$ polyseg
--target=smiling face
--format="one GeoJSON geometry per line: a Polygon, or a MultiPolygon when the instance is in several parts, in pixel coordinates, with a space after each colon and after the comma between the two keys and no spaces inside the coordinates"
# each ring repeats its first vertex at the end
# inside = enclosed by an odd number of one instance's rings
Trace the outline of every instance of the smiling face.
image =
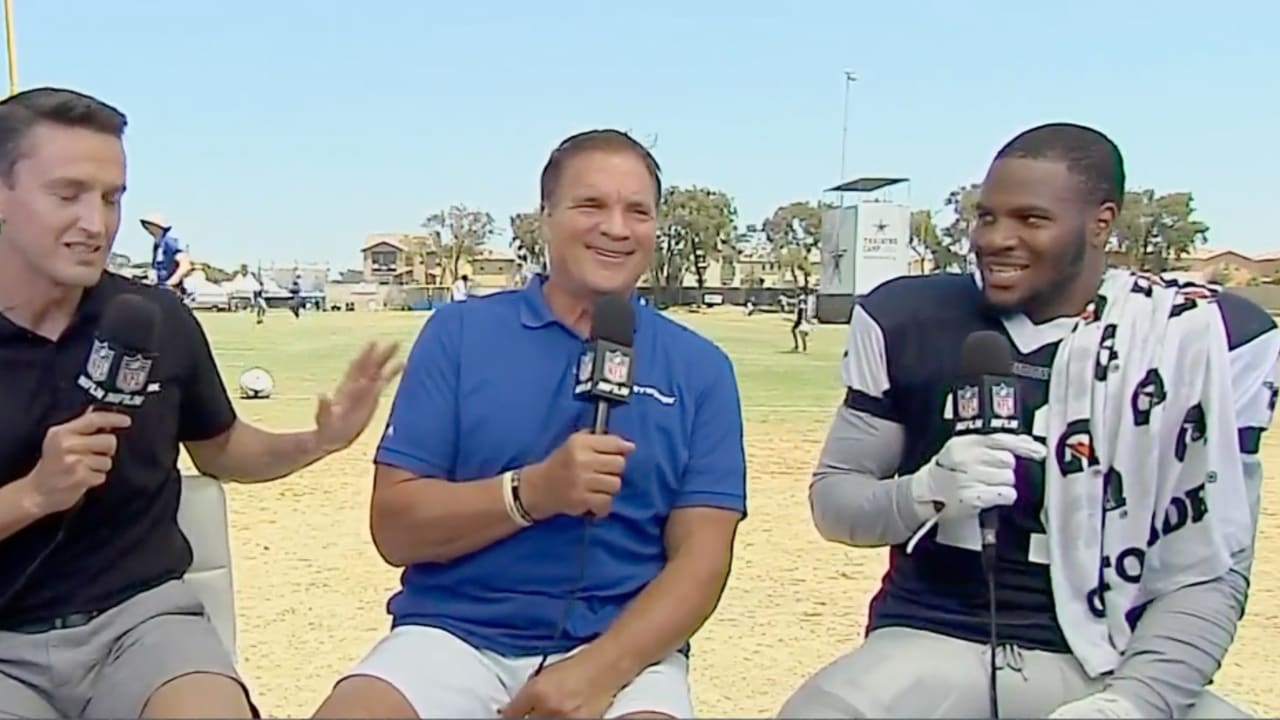
{"type": "Polygon", "coordinates": [[[1026,312],[1036,320],[1081,312],[1096,291],[1104,265],[1103,255],[1117,211],[1115,203],[1091,201],[1082,180],[1062,160],[1010,157],[995,161],[983,182],[971,242],[977,260],[987,301],[1000,310],[1026,312]]]}
{"type": "Polygon", "coordinates": [[[38,123],[22,138],[20,155],[8,179],[0,179],[0,216],[3,220],[0,242],[9,257],[24,264],[32,279],[63,288],[93,287],[102,276],[120,221],[120,202],[125,186],[125,158],[122,141],[111,134],[50,123],[38,123]]]}
{"type": "Polygon", "coordinates": [[[654,251],[657,209],[656,183],[645,161],[634,152],[623,149],[583,150],[565,160],[561,173],[543,211],[542,225],[545,230],[552,278],[568,287],[594,295],[630,292],[648,267],[654,251]]]}

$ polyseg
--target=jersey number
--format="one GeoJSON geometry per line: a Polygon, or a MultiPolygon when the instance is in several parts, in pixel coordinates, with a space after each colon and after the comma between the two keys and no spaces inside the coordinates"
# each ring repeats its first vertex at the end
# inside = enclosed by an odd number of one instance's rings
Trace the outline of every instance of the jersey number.
{"type": "MultiPolygon", "coordinates": [[[[935,540],[942,544],[974,551],[981,551],[980,528],[976,517],[940,519],[936,526],[935,540]]],[[[1037,498],[1044,498],[1044,463],[1018,459],[1019,466],[1025,469],[1028,487],[1020,488],[1020,496],[1015,502],[1015,507],[1022,509],[1025,516],[1039,518],[1039,527],[1043,529],[1047,520],[1043,501],[1036,508],[1026,505],[1036,501],[1027,496],[1030,489],[1035,488],[1037,492],[1031,493],[1037,498]]],[[[1027,562],[1049,565],[1049,550],[1046,532],[1030,532],[1028,538],[1027,562]]],[[[1033,416],[1032,435],[1043,443],[1047,435],[1047,403],[1036,410],[1033,416]]],[[[952,419],[952,403],[949,396],[944,408],[944,419],[952,419]]]]}

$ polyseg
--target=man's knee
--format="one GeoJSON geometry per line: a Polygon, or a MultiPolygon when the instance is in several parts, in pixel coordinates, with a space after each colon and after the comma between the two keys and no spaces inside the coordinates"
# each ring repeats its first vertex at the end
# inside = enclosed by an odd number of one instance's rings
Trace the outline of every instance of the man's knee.
{"type": "Polygon", "coordinates": [[[834,660],[805,681],[784,704],[779,713],[779,717],[834,718],[957,716],[978,716],[986,711],[984,665],[981,661],[983,646],[917,630],[891,627],[873,631],[859,648],[834,660]]]}
{"type": "Polygon", "coordinates": [[[313,718],[416,718],[417,714],[410,703],[398,689],[384,680],[368,675],[352,675],[340,680],[314,714],[313,718]]]}
{"type": "Polygon", "coordinates": [[[869,717],[852,703],[845,693],[833,691],[816,683],[806,682],[787,699],[777,714],[777,718],[800,719],[804,718],[823,719],[833,719],[844,718],[857,719],[869,717]]]}
{"type": "MultiPolygon", "coordinates": [[[[253,717],[253,709],[245,687],[238,678],[234,662],[213,625],[205,616],[193,614],[188,608],[176,607],[174,613],[150,617],[122,632],[108,651],[108,658],[96,673],[85,715],[101,717],[200,717],[253,717]]],[[[125,617],[121,625],[127,625],[131,618],[125,617]]]]}
{"type": "Polygon", "coordinates": [[[238,680],[224,675],[205,672],[193,672],[169,680],[154,691],[146,701],[141,714],[142,718],[252,718],[254,714],[245,688],[238,680]]]}
{"type": "Polygon", "coordinates": [[[61,717],[56,709],[36,690],[0,672],[0,720],[23,719],[52,719],[61,717]]]}
{"type": "Polygon", "coordinates": [[[1239,718],[1252,718],[1257,716],[1251,709],[1214,692],[1206,689],[1185,716],[1189,720],[1239,718]]]}
{"type": "Polygon", "coordinates": [[[646,668],[617,694],[604,715],[608,718],[685,718],[694,716],[689,678],[688,658],[679,653],[674,653],[665,659],[646,668]]]}

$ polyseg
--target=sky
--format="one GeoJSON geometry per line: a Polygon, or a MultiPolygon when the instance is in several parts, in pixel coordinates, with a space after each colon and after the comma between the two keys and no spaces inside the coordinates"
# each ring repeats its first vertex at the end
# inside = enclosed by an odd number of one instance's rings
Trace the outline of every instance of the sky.
{"type": "Polygon", "coordinates": [[[116,250],[142,260],[151,250],[137,219],[149,211],[163,212],[196,259],[220,265],[327,262],[335,269],[360,266],[359,247],[370,232],[413,232],[427,215],[457,202],[493,213],[499,232],[492,244],[508,244],[510,214],[536,208],[538,175],[549,151],[568,134],[595,127],[618,127],[652,142],[667,184],[699,184],[723,189],[736,199],[741,224],[757,222],[785,202],[822,199],[822,189],[839,182],[846,68],[859,76],[849,88],[845,176],[908,176],[912,184],[896,196],[916,207],[940,208],[948,190],[981,178],[995,150],[1020,130],[1048,120],[1091,124],[1115,139],[1124,154],[1130,187],[1194,192],[1197,217],[1210,225],[1210,245],[1254,252],[1280,250],[1280,236],[1259,210],[1280,198],[1279,44],[1280,2],[1185,2],[843,1],[590,3],[562,1],[269,0],[13,0],[19,89],[48,85],[76,88],[106,100],[127,113],[128,191],[116,250]]]}

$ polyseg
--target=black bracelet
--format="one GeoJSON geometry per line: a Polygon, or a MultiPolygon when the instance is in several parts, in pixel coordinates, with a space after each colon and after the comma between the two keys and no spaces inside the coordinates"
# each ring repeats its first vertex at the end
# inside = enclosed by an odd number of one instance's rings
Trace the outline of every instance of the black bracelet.
{"type": "Polygon", "coordinates": [[[531,524],[536,522],[525,506],[522,500],[520,492],[521,478],[521,471],[517,470],[512,473],[512,478],[511,482],[513,503],[517,511],[524,520],[531,524]]]}

